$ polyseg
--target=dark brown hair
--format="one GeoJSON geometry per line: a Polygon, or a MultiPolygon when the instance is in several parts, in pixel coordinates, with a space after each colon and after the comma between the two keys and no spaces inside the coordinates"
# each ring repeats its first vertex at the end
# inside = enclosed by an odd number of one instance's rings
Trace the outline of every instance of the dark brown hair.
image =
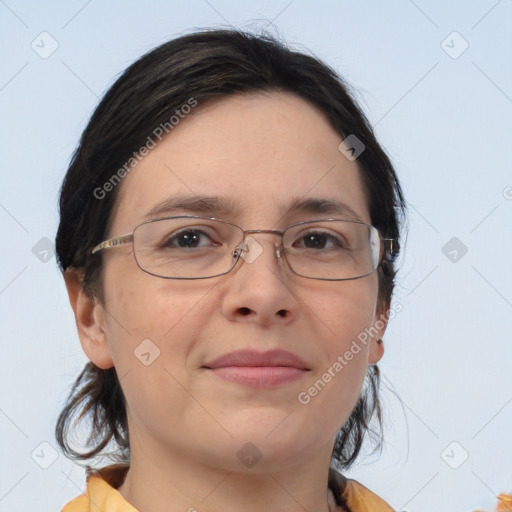
{"type": "MultiPolygon", "coordinates": [[[[62,186],[60,197],[60,222],[56,239],[56,249],[60,270],[77,269],[83,274],[83,287],[90,295],[102,300],[101,257],[91,255],[91,248],[105,239],[120,184],[106,194],[97,192],[154,134],[156,127],[167,124],[176,111],[193,98],[199,105],[237,93],[284,91],[294,93],[321,111],[334,130],[343,138],[353,133],[366,147],[357,160],[362,174],[372,224],[387,238],[399,240],[399,229],[405,216],[406,208],[400,185],[388,156],[376,140],[370,124],[350,93],[348,87],[335,71],[314,57],[291,49],[284,43],[267,34],[257,35],[237,30],[208,29],[174,39],[149,52],[127,68],[107,92],[93,114],[74,153],[62,186]]],[[[76,380],[56,426],[56,438],[65,455],[76,460],[88,460],[104,453],[109,443],[113,442],[113,451],[107,455],[113,460],[129,464],[130,451],[125,400],[115,369],[101,370],[90,361],[76,380]],[[87,451],[74,451],[68,440],[73,416],[91,419],[87,451]]],[[[382,422],[379,398],[379,368],[370,364],[360,398],[352,414],[338,434],[332,456],[332,465],[346,469],[356,460],[366,433],[374,434],[379,447],[382,440],[382,422]],[[379,428],[374,431],[371,426],[372,419],[377,421],[379,428]]],[[[383,311],[389,304],[395,283],[397,253],[387,255],[378,270],[379,285],[378,300],[383,311]]]]}

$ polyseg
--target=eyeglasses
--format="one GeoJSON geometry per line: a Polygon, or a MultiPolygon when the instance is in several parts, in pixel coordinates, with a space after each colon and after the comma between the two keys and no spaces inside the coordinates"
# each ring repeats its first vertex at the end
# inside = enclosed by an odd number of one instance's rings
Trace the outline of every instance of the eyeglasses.
{"type": "Polygon", "coordinates": [[[270,233],[281,237],[280,243],[275,243],[276,257],[285,259],[293,273],[306,278],[335,281],[357,279],[371,274],[378,268],[386,254],[393,255],[398,251],[398,241],[384,238],[375,227],[361,222],[335,219],[323,219],[301,222],[287,226],[283,231],[269,230],[244,230],[235,224],[220,219],[197,216],[179,216],[150,220],[138,225],[131,234],[107,240],[92,248],[92,254],[121,245],[132,243],[135,260],[142,271],[157,277],[171,279],[204,279],[225,275],[234,268],[240,258],[251,264],[264,250],[254,238],[245,235],[260,233],[270,233]]]}

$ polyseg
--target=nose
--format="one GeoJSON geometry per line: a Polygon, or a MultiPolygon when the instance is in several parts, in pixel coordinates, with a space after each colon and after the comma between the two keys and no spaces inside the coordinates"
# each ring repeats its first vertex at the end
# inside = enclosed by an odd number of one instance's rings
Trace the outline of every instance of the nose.
{"type": "Polygon", "coordinates": [[[286,275],[282,270],[285,260],[280,240],[268,240],[268,235],[257,240],[250,232],[243,243],[239,245],[235,251],[240,257],[235,269],[226,276],[225,291],[222,301],[222,309],[225,316],[232,321],[255,322],[266,325],[276,322],[280,324],[287,324],[297,318],[299,306],[286,275]]]}

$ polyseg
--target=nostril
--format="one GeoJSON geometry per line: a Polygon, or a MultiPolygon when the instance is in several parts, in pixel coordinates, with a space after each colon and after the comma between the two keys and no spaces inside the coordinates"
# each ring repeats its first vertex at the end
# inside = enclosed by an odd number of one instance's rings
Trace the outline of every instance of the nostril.
{"type": "Polygon", "coordinates": [[[251,309],[246,307],[242,307],[241,309],[240,307],[240,313],[241,311],[242,315],[246,316],[250,314],[251,310],[251,309]]]}

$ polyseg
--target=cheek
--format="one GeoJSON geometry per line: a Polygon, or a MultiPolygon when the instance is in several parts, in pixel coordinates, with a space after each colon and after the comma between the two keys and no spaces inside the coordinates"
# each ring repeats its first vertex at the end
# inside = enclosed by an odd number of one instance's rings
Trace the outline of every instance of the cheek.
{"type": "Polygon", "coordinates": [[[208,289],[201,289],[195,284],[159,279],[137,270],[137,274],[121,279],[119,274],[109,274],[105,281],[105,298],[107,309],[107,338],[117,372],[127,403],[127,408],[140,422],[149,428],[155,420],[155,411],[158,410],[158,417],[165,418],[166,427],[177,429],[182,428],[183,419],[174,413],[190,407],[190,397],[187,393],[190,367],[189,355],[205,326],[205,322],[212,312],[206,309],[212,301],[207,300],[208,289]]]}
{"type": "MultiPolygon", "coordinates": [[[[338,283],[334,286],[319,291],[315,294],[309,294],[304,298],[305,312],[309,311],[311,325],[316,325],[323,335],[319,338],[325,340],[325,347],[328,351],[331,359],[335,358],[340,352],[344,352],[351,343],[372,326],[375,318],[377,299],[377,281],[373,275],[359,280],[347,281],[338,283]]],[[[367,345],[362,344],[362,352],[368,349],[367,345]]]]}
{"type": "Polygon", "coordinates": [[[159,358],[177,361],[184,357],[196,335],[203,327],[204,319],[208,317],[205,310],[209,303],[204,296],[208,290],[203,287],[200,291],[197,284],[156,278],[126,264],[124,269],[121,265],[106,268],[104,281],[106,313],[107,337],[116,368],[124,367],[126,371],[141,363],[137,357],[138,352],[148,349],[156,353],[160,350],[159,358]]]}
{"type": "Polygon", "coordinates": [[[315,293],[311,290],[304,299],[306,307],[302,310],[308,317],[308,323],[315,327],[313,331],[314,341],[322,354],[321,360],[302,389],[297,399],[301,406],[309,409],[308,415],[321,415],[325,420],[326,428],[334,433],[348,419],[360,396],[368,365],[370,339],[368,333],[374,321],[377,293],[377,279],[368,278],[338,283],[334,286],[315,293]]]}
{"type": "MultiPolygon", "coordinates": [[[[356,295],[351,293],[350,297],[338,297],[337,301],[333,299],[329,304],[329,328],[324,336],[318,338],[321,342],[324,356],[320,365],[312,376],[315,380],[315,386],[320,390],[330,388],[319,402],[328,401],[336,403],[342,406],[354,406],[361,389],[368,364],[370,343],[370,339],[366,334],[371,326],[374,316],[364,296],[359,297],[360,300],[356,300],[356,295]]],[[[321,329],[325,333],[327,329],[321,329]]]]}

